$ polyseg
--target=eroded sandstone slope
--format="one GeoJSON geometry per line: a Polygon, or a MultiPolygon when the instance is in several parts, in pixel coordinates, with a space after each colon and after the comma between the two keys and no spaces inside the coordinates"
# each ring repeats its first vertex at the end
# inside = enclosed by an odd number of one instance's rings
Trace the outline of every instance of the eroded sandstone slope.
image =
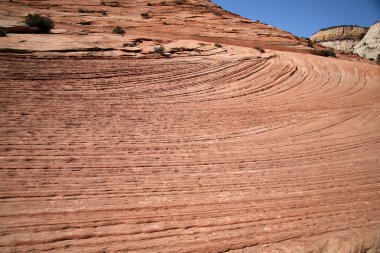
{"type": "Polygon", "coordinates": [[[226,12],[206,1],[164,1],[149,1],[126,1],[111,2],[87,1],[85,5],[74,1],[18,1],[0,3],[1,26],[14,27],[30,12],[40,12],[57,20],[53,34],[13,34],[0,38],[0,47],[15,49],[14,53],[0,53],[0,190],[0,252],[305,252],[326,253],[347,252],[374,253],[379,251],[380,222],[380,67],[366,62],[354,62],[355,58],[339,59],[310,55],[308,46],[299,42],[290,34],[267,25],[251,21],[226,12]],[[170,56],[154,55],[153,47],[163,44],[170,56]],[[112,34],[112,30],[118,24],[127,30],[124,36],[112,34]],[[79,8],[96,12],[79,14],[79,8]],[[79,25],[81,21],[92,21],[90,26],[79,25]],[[150,19],[140,17],[143,12],[149,12],[150,19]],[[266,52],[261,52],[254,46],[262,46],[266,52]],[[87,51],[97,46],[101,51],[87,51]],[[26,55],[15,50],[29,50],[26,55]]]}
{"type": "Polygon", "coordinates": [[[43,51],[56,50],[74,50],[97,47],[105,49],[125,49],[123,45],[136,39],[147,38],[156,44],[168,42],[179,39],[195,40],[213,43],[226,43],[233,45],[253,47],[258,46],[281,49],[292,47],[297,50],[300,44],[292,34],[280,30],[269,25],[251,21],[223,10],[206,0],[196,0],[176,1],[150,1],[145,0],[131,1],[107,1],[91,0],[84,3],[69,0],[59,1],[20,1],[3,3],[0,12],[0,26],[7,28],[18,26],[22,26],[24,18],[27,14],[37,12],[50,17],[56,22],[55,30],[50,35],[38,34],[11,34],[7,37],[1,39],[1,48],[8,48],[43,51]],[[125,36],[114,35],[112,31],[116,26],[120,26],[126,30],[125,36]]]}

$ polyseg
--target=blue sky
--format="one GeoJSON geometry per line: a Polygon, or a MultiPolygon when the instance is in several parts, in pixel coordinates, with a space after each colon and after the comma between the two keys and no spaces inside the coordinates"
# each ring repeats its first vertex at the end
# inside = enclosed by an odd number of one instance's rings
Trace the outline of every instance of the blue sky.
{"type": "Polygon", "coordinates": [[[332,26],[345,24],[350,25],[355,25],[368,26],[380,19],[380,0],[320,0],[316,1],[300,0],[211,0],[215,3],[232,12],[248,18],[252,20],[257,20],[277,27],[281,29],[292,33],[300,37],[309,37],[315,32],[323,28],[332,26]]]}

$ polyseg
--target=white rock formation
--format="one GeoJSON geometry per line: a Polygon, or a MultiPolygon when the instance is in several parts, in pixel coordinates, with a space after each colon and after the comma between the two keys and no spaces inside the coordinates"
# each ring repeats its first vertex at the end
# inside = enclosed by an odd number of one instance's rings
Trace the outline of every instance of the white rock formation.
{"type": "Polygon", "coordinates": [[[332,48],[338,50],[349,52],[352,50],[353,50],[354,46],[359,43],[359,41],[353,40],[334,40],[336,41],[332,41],[320,42],[319,44],[323,45],[323,46],[332,48]]]}
{"type": "Polygon", "coordinates": [[[379,58],[380,52],[380,21],[378,21],[372,25],[369,29],[367,33],[361,41],[354,47],[353,52],[361,56],[366,58],[376,60],[378,56],[379,58]]]}

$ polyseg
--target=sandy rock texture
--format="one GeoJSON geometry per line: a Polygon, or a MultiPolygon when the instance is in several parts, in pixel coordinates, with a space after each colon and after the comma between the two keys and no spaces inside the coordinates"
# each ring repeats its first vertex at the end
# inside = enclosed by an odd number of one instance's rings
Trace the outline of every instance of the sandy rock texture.
{"type": "Polygon", "coordinates": [[[356,53],[361,56],[366,58],[375,60],[378,59],[380,60],[380,21],[378,21],[370,27],[367,33],[363,39],[354,47],[353,52],[356,53]]]}
{"type": "Polygon", "coordinates": [[[31,12],[38,12],[51,17],[57,22],[52,34],[10,34],[0,40],[0,252],[211,252],[380,253],[380,66],[347,54],[336,58],[312,55],[309,48],[290,34],[268,25],[248,20],[222,10],[208,1],[195,0],[173,1],[87,1],[83,4],[73,0],[25,1],[0,2],[0,27],[21,25],[23,16],[31,12]],[[113,34],[112,30],[118,24],[126,30],[125,36],[113,34]],[[165,47],[165,54],[153,53],[158,44],[165,47]],[[79,25],[80,21],[92,21],[91,25],[79,25]],[[149,13],[149,19],[142,18],[141,13],[149,13]]]}

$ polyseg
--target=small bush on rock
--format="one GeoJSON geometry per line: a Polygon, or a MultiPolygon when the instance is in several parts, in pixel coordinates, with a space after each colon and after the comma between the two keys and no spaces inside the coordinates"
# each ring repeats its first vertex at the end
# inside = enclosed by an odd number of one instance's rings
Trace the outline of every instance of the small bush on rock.
{"type": "Polygon", "coordinates": [[[259,46],[257,46],[253,47],[261,53],[265,53],[265,50],[259,46]]]}
{"type": "Polygon", "coordinates": [[[146,13],[143,13],[139,14],[143,17],[141,18],[148,19],[150,18],[149,14],[145,12],[146,13]]]}
{"type": "Polygon", "coordinates": [[[48,17],[44,17],[39,14],[28,14],[25,19],[25,22],[28,26],[35,27],[39,28],[42,33],[49,33],[54,26],[54,24],[53,20],[48,17]]]}
{"type": "Polygon", "coordinates": [[[165,54],[165,47],[161,45],[157,47],[154,47],[154,52],[161,55],[165,54]]]}
{"type": "Polygon", "coordinates": [[[116,26],[113,30],[113,33],[122,35],[125,34],[125,30],[121,27],[120,26],[116,26]]]}
{"type": "Polygon", "coordinates": [[[336,55],[335,51],[331,50],[332,49],[316,50],[316,49],[311,51],[312,54],[326,57],[336,57],[336,55]]]}

